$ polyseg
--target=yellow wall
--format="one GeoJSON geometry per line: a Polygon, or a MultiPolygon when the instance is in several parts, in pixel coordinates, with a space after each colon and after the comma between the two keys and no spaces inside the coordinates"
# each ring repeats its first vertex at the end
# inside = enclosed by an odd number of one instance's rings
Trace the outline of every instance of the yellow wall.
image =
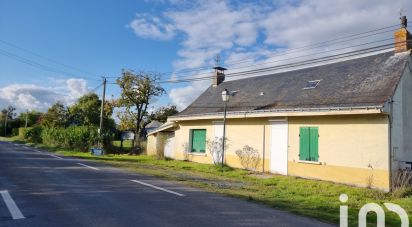
{"type": "Polygon", "coordinates": [[[157,137],[156,135],[158,134],[152,134],[147,137],[146,152],[147,155],[156,155],[157,143],[157,137]]]}
{"type": "Polygon", "coordinates": [[[389,182],[388,121],[386,115],[356,115],[353,116],[293,117],[289,118],[289,146],[288,157],[289,163],[288,170],[288,174],[292,175],[340,182],[362,186],[366,186],[372,177],[372,186],[387,190],[389,189],[389,182]],[[313,126],[319,128],[319,161],[321,165],[317,165],[304,163],[299,163],[299,128],[303,126],[313,126]]]}
{"type": "MultiPolygon", "coordinates": [[[[372,187],[389,190],[388,155],[388,124],[386,115],[370,114],[368,115],[322,116],[288,117],[288,175],[332,181],[354,185],[366,186],[372,182],[372,187]],[[299,128],[305,126],[319,127],[319,164],[299,163],[299,128]]],[[[270,169],[270,133],[271,125],[270,121],[277,118],[249,118],[245,119],[227,119],[226,135],[228,139],[228,148],[225,155],[227,165],[242,168],[235,151],[246,145],[250,146],[258,150],[262,159],[258,167],[259,171],[265,170],[267,173],[270,169]],[[263,167],[263,156],[265,161],[263,167]]],[[[194,120],[190,121],[178,121],[179,129],[175,131],[174,155],[176,159],[205,163],[213,163],[212,157],[208,150],[203,154],[193,154],[186,152],[189,142],[191,129],[206,129],[206,136],[208,140],[214,138],[214,120],[194,120]]]]}
{"type": "MultiPolygon", "coordinates": [[[[226,129],[227,145],[227,149],[225,152],[225,162],[231,166],[241,168],[243,168],[235,152],[236,150],[241,149],[246,145],[251,146],[259,152],[262,161],[259,163],[258,170],[263,171],[263,151],[265,148],[265,171],[268,167],[269,155],[267,148],[269,136],[270,128],[268,128],[268,120],[266,119],[254,118],[256,119],[228,119],[226,129]],[[263,139],[264,129],[265,131],[265,145],[263,139]]],[[[213,141],[215,134],[213,120],[200,120],[198,121],[192,121],[178,122],[180,129],[175,132],[175,154],[177,159],[184,160],[188,160],[203,163],[213,163],[212,156],[206,148],[206,154],[188,154],[185,150],[189,146],[190,132],[191,129],[206,129],[206,138],[213,141]]]]}

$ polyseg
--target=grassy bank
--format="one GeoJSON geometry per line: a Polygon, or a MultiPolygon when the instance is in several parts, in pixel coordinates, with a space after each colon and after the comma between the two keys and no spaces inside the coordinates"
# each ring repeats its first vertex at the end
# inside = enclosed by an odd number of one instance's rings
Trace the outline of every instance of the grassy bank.
{"type": "MultiPolygon", "coordinates": [[[[404,208],[408,214],[412,214],[412,195],[401,196],[391,193],[386,193],[374,190],[354,187],[320,181],[303,179],[289,176],[263,175],[244,170],[227,167],[221,168],[217,166],[172,160],[157,160],[156,158],[147,156],[109,155],[98,157],[82,152],[64,150],[53,147],[46,147],[40,144],[30,144],[63,155],[102,162],[118,167],[145,174],[183,182],[190,185],[202,188],[209,191],[216,192],[257,202],[265,205],[337,224],[339,223],[339,208],[341,204],[338,197],[343,193],[347,194],[349,198],[347,204],[349,208],[349,222],[351,226],[357,226],[358,211],[364,204],[372,202],[382,205],[385,201],[397,204],[404,208]]],[[[386,220],[387,226],[400,226],[400,219],[393,213],[386,211],[386,220]]],[[[376,222],[376,216],[369,215],[370,222],[376,222]]]]}

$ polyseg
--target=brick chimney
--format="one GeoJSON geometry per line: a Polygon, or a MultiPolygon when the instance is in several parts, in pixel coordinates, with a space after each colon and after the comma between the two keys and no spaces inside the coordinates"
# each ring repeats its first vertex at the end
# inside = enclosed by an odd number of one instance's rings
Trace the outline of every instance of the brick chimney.
{"type": "Polygon", "coordinates": [[[399,53],[411,50],[412,48],[412,37],[408,30],[407,29],[407,20],[406,16],[403,16],[399,19],[401,19],[401,28],[394,33],[395,43],[395,53],[399,53]]]}
{"type": "Polygon", "coordinates": [[[227,69],[219,66],[216,67],[214,67],[214,70],[212,78],[212,83],[213,87],[217,87],[220,84],[225,80],[225,76],[224,71],[227,69]]]}

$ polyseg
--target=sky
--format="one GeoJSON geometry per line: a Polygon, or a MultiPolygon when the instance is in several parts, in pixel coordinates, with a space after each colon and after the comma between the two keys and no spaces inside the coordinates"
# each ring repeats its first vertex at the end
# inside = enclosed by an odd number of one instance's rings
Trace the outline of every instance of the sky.
{"type": "MultiPolygon", "coordinates": [[[[91,91],[101,92],[101,88],[94,89],[100,85],[102,76],[108,77],[109,83],[107,89],[108,98],[116,98],[120,94],[117,85],[112,84],[121,73],[122,69],[140,70],[161,73],[164,80],[177,80],[181,78],[195,78],[210,74],[217,55],[221,57],[221,64],[228,68],[228,72],[235,72],[283,63],[291,62],[291,58],[302,60],[310,56],[322,56],[321,51],[327,51],[330,56],[336,48],[346,51],[369,47],[364,43],[372,42],[376,46],[393,37],[393,31],[350,41],[317,48],[300,48],[308,45],[375,29],[399,24],[399,15],[400,9],[412,22],[412,0],[335,0],[332,5],[330,0],[227,1],[209,0],[124,0],[120,1],[108,0],[103,1],[93,0],[40,0],[0,0],[0,109],[12,104],[21,111],[28,110],[44,111],[58,100],[69,106],[79,97],[91,91]],[[291,51],[286,57],[284,51],[291,51]]],[[[162,83],[167,92],[164,96],[156,98],[152,104],[152,110],[164,105],[175,104],[181,110],[187,106],[211,84],[210,79],[187,83],[162,83]]]]}

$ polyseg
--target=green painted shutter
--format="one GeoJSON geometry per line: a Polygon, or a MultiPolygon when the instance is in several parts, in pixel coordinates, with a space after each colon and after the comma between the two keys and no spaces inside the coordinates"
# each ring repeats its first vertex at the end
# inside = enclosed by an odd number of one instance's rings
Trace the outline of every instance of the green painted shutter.
{"type": "Polygon", "coordinates": [[[311,127],[310,130],[310,143],[309,141],[310,147],[310,161],[318,161],[318,128],[316,127],[311,127]]]}
{"type": "Polygon", "coordinates": [[[205,152],[206,136],[206,130],[202,129],[195,129],[193,130],[192,131],[192,152],[200,152],[204,153],[205,152]]]}
{"type": "Polygon", "coordinates": [[[309,138],[309,127],[301,127],[300,130],[300,160],[304,160],[306,161],[310,160],[310,156],[309,149],[310,151],[309,138]]]}

